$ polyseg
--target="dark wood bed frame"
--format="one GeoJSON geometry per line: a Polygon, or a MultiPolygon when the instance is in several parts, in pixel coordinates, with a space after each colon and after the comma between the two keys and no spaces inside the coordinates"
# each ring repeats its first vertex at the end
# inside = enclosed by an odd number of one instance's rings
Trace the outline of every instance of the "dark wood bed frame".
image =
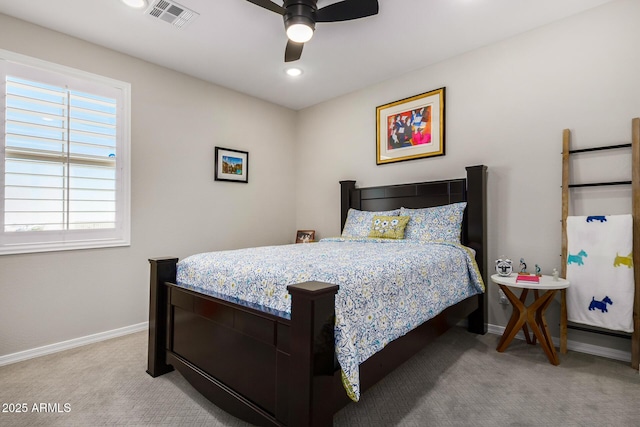
{"type": "MultiPolygon", "coordinates": [[[[287,287],[292,299],[291,320],[232,302],[186,290],[175,285],[177,258],[151,258],[148,360],[148,373],[154,378],[176,369],[202,394],[216,405],[234,416],[256,425],[331,426],[335,412],[350,402],[341,382],[340,368],[335,358],[334,341],[334,298],[339,286],[317,282],[307,282],[287,287]]],[[[341,181],[341,219],[344,226],[348,208],[375,211],[406,207],[410,208],[429,207],[464,201],[468,203],[463,222],[462,242],[475,250],[478,265],[486,284],[486,165],[466,167],[468,178],[356,189],[355,181],[341,181]]],[[[390,344],[360,365],[361,392],[365,391],[452,326],[467,318],[469,331],[480,334],[487,333],[487,298],[482,293],[462,301],[390,344]]]]}

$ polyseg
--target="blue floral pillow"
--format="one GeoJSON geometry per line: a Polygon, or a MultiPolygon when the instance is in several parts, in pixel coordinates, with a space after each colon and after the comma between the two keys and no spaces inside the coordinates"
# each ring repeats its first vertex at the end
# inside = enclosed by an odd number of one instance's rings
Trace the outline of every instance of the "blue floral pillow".
{"type": "Polygon", "coordinates": [[[374,216],[397,216],[401,210],[399,209],[388,211],[373,212],[371,211],[363,211],[351,208],[348,212],[345,224],[341,237],[352,238],[368,237],[370,232],[372,223],[374,216]]]}
{"type": "Polygon", "coordinates": [[[400,215],[407,216],[411,218],[405,230],[405,239],[416,241],[443,241],[455,243],[460,243],[461,230],[464,211],[467,205],[466,201],[452,204],[430,208],[416,209],[401,208],[400,215]]]}

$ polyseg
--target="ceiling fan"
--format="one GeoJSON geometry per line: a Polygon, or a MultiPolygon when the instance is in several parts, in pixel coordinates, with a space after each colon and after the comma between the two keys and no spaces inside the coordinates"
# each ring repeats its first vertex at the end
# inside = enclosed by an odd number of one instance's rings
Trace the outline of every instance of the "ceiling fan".
{"type": "Polygon", "coordinates": [[[285,62],[291,62],[300,59],[304,44],[311,39],[317,22],[334,22],[352,20],[374,15],[378,13],[379,8],[377,0],[345,0],[317,9],[317,0],[285,0],[282,7],[269,0],[246,0],[249,2],[282,15],[288,39],[285,51],[285,62]]]}

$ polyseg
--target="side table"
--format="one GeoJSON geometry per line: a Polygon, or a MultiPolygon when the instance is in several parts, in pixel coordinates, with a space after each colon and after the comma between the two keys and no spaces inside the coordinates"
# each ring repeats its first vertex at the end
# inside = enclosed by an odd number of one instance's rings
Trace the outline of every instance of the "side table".
{"type": "Polygon", "coordinates": [[[545,312],[558,291],[570,287],[570,282],[565,279],[560,278],[556,281],[552,276],[544,275],[540,277],[539,283],[516,283],[517,273],[513,273],[507,277],[494,274],[490,279],[500,287],[513,306],[512,315],[498,344],[497,351],[502,352],[506,349],[521,328],[528,344],[535,344],[537,339],[552,365],[559,365],[559,359],[547,326],[545,312]],[[529,290],[534,290],[535,301],[526,307],[525,303],[529,290]],[[509,288],[520,288],[522,291],[519,298],[509,288]],[[533,332],[533,337],[529,336],[528,326],[533,332]],[[545,291],[541,296],[538,291],[545,291]]]}

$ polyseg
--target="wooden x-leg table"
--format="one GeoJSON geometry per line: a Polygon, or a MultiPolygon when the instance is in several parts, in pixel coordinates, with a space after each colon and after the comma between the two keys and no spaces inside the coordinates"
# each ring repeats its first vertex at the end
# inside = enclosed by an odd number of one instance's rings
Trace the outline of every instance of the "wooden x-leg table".
{"type": "Polygon", "coordinates": [[[571,284],[565,279],[554,280],[551,276],[541,276],[539,283],[516,283],[517,274],[505,277],[494,274],[491,278],[503,291],[513,307],[512,315],[498,344],[497,351],[502,352],[506,349],[518,332],[522,329],[527,343],[535,345],[538,340],[551,364],[558,365],[559,359],[548,328],[545,316],[545,312],[555,296],[558,290],[565,289],[571,284]],[[534,291],[534,302],[527,306],[526,300],[530,289],[534,291]],[[521,288],[522,292],[518,298],[509,288],[521,288]],[[534,334],[530,337],[529,328],[534,334]]]}

